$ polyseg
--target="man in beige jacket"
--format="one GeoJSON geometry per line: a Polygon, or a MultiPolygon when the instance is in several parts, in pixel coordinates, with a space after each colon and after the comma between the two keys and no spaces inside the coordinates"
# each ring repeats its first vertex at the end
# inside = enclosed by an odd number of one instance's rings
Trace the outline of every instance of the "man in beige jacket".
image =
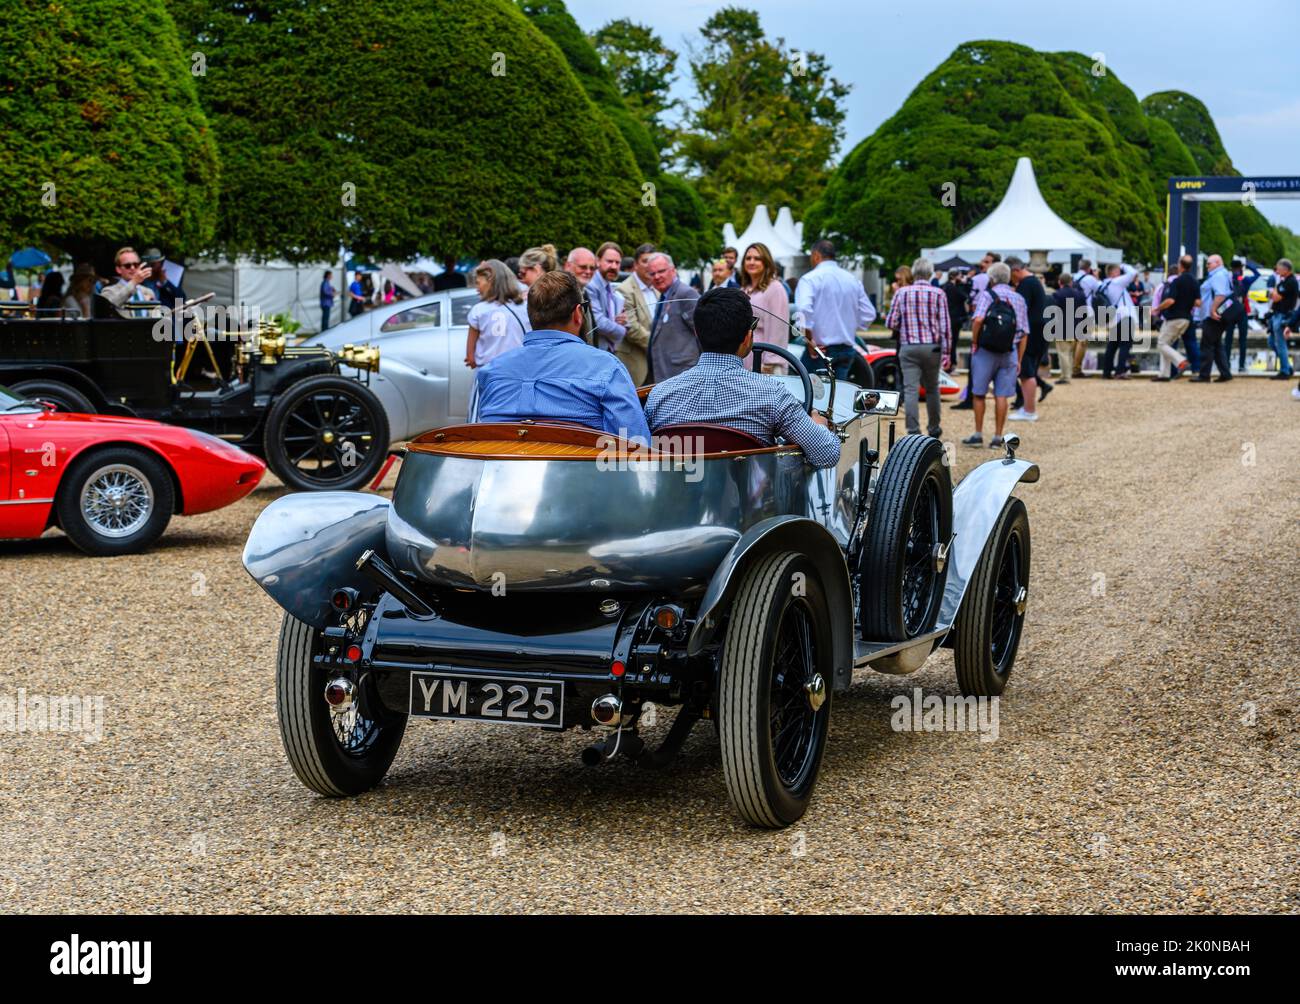
{"type": "Polygon", "coordinates": [[[616,347],[616,355],[624,363],[632,378],[634,385],[641,386],[645,381],[648,369],[647,352],[653,313],[654,291],[648,280],[646,270],[649,260],[657,251],[652,244],[643,244],[637,248],[633,273],[615,288],[624,295],[624,309],[626,316],[626,334],[616,347]]]}

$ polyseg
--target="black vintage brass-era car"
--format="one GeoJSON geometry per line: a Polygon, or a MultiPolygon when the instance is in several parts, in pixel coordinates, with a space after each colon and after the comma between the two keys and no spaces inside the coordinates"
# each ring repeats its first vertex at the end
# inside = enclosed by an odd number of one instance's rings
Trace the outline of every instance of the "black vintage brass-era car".
{"type": "Polygon", "coordinates": [[[1035,464],[1015,458],[1016,437],[1008,437],[1007,455],[979,465],[953,490],[941,442],[925,436],[894,437],[898,392],[853,389],[838,398],[788,353],[793,376],[777,377],[810,410],[829,412],[844,447],[837,467],[813,470],[797,447],[768,444],[733,429],[703,424],[660,429],[648,450],[592,429],[528,422],[453,426],[424,433],[408,446],[392,499],[352,491],[279,498],[260,514],[244,551],[245,568],[284,610],[276,689],[282,738],[294,772],[307,787],[329,796],[357,795],[382,781],[411,718],[461,719],[550,730],[601,729],[582,759],[595,766],[621,753],[648,767],[667,763],[701,718],[716,722],[730,801],[746,822],[765,827],[786,826],[804,814],[826,745],[834,696],[848,689],[855,669],[911,673],[941,644],[954,649],[958,684],[965,695],[1000,695],[1017,654],[1028,595],[1030,540],[1027,512],[1012,489],[1039,478],[1035,464]],[[663,744],[651,750],[636,730],[650,703],[679,709],[663,744]]]}
{"type": "Polygon", "coordinates": [[[96,317],[69,316],[60,310],[35,316],[28,311],[0,311],[0,382],[19,395],[63,411],[141,417],[197,429],[221,437],[266,460],[272,471],[287,485],[302,490],[359,488],[373,478],[386,458],[390,430],[384,408],[364,381],[340,375],[340,362],[356,369],[366,380],[379,366],[378,349],[345,347],[339,354],[319,347],[291,347],[274,327],[254,323],[245,331],[206,337],[192,307],[173,320],[169,315],[125,317],[97,297],[96,317]]]}

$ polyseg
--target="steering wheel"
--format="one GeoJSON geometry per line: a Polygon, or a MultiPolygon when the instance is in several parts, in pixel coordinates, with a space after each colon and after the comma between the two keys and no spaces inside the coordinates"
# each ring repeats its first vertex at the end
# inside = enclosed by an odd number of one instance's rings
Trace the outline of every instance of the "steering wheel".
{"type": "Polygon", "coordinates": [[[762,355],[769,352],[780,357],[788,363],[801,380],[803,391],[803,407],[810,415],[814,409],[814,391],[810,374],[800,358],[784,347],[769,343],[755,341],[753,345],[752,352],[754,372],[762,373],[762,355]]]}

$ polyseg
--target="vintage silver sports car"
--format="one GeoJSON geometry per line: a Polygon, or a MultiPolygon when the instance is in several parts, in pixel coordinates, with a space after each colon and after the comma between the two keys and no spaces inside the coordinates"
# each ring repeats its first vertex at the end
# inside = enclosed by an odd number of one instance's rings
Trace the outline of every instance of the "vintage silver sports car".
{"type": "Polygon", "coordinates": [[[701,718],[716,724],[725,782],[735,809],[753,826],[779,827],[800,819],[814,790],[836,695],[848,690],[855,668],[899,674],[914,671],[941,645],[954,650],[958,686],[965,695],[1001,694],[1014,662],[1022,632],[1031,564],[1027,508],[1011,493],[1018,483],[1038,480],[1037,465],[1015,457],[1016,436],[1004,455],[975,467],[953,491],[941,443],[924,435],[894,436],[899,394],[814,381],[791,353],[791,375],[779,378],[806,407],[828,413],[844,444],[838,467],[815,470],[796,447],[768,445],[734,429],[701,424],[660,429],[650,449],[580,426],[542,422],[450,426],[421,435],[407,447],[392,499],[360,492],[300,493],[272,502],[257,519],[244,552],[245,568],[284,611],[277,670],[278,717],[289,762],[305,786],[330,797],[361,793],[382,781],[411,718],[453,719],[554,730],[598,730],[582,759],[593,766],[623,755],[646,767],[666,764],[701,718]],[[651,750],[638,733],[638,721],[650,704],[678,709],[662,744],[651,750]]]}
{"type": "Polygon", "coordinates": [[[464,364],[470,310],[480,299],[473,288],[444,291],[377,307],[309,338],[304,344],[340,353],[345,345],[367,345],[380,349],[384,361],[380,372],[364,375],[387,413],[391,442],[403,442],[435,427],[466,420],[475,372],[464,364]]]}

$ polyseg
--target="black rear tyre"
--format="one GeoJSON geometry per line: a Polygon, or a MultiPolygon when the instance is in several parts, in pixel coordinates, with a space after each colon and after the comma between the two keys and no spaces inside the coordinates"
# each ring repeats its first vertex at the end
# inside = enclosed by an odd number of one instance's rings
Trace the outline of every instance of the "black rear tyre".
{"type": "Polygon", "coordinates": [[[164,531],[175,509],[175,492],[170,471],[161,459],[146,450],[132,447],[105,447],[90,450],[77,457],[61,478],[55,501],[58,524],[78,549],[95,556],[115,556],[141,551],[158,539],[164,531]]]}
{"type": "Polygon", "coordinates": [[[825,748],[831,708],[832,644],[826,597],[813,562],[796,552],[780,552],[761,558],[746,571],[731,610],[721,658],[717,717],[724,775],[731,802],[741,817],[752,825],[771,829],[790,825],[804,814],[811,798],[825,748]]]}
{"type": "Polygon", "coordinates": [[[28,380],[14,385],[10,388],[19,397],[28,398],[52,405],[56,411],[85,414],[96,414],[97,409],[87,396],[76,388],[62,382],[47,380],[28,380]]]}
{"type": "Polygon", "coordinates": [[[1006,503],[972,575],[954,626],[954,658],[959,689],[964,696],[995,696],[1002,693],[1014,663],[1023,630],[1030,566],[1030,528],[1026,509],[1021,499],[1013,498],[1006,503]]]}
{"type": "Polygon", "coordinates": [[[267,415],[264,442],[267,464],[286,486],[301,490],[345,490],[363,487],[374,478],[386,458],[389,441],[389,423],[382,404],[370,389],[356,380],[325,373],[294,383],[275,400],[267,415]]]}
{"type": "Polygon", "coordinates": [[[860,622],[863,638],[875,641],[904,641],[929,632],[937,619],[946,581],[946,551],[952,536],[952,483],[941,442],[928,436],[908,435],[899,440],[889,453],[876,485],[859,565],[860,575],[860,622]]]}
{"type": "Polygon", "coordinates": [[[290,764],[297,778],[308,788],[328,797],[344,797],[370,790],[381,782],[396,755],[408,721],[405,716],[391,715],[380,721],[365,718],[355,709],[342,715],[334,715],[325,699],[326,674],[312,662],[319,642],[319,631],[285,612],[279,641],[276,683],[278,716],[282,740],[290,764]]]}

